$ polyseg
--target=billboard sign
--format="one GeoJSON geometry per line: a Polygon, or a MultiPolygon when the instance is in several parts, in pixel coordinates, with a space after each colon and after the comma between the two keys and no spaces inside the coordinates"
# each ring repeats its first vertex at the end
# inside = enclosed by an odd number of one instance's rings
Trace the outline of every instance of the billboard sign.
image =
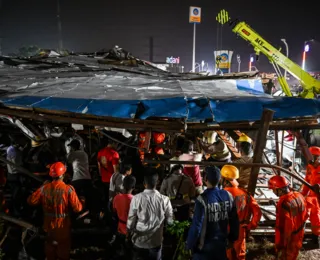
{"type": "Polygon", "coordinates": [[[172,55],[171,57],[167,57],[166,59],[166,63],[169,64],[179,64],[180,62],[180,57],[174,58],[172,55]]]}
{"type": "Polygon", "coordinates": [[[231,71],[231,63],[232,59],[233,51],[225,50],[221,50],[217,51],[214,51],[215,60],[216,66],[216,73],[219,69],[220,70],[224,73],[230,73],[231,71]]]}
{"type": "Polygon", "coordinates": [[[189,18],[189,23],[201,23],[201,9],[200,7],[196,7],[192,6],[190,7],[189,18]]]}

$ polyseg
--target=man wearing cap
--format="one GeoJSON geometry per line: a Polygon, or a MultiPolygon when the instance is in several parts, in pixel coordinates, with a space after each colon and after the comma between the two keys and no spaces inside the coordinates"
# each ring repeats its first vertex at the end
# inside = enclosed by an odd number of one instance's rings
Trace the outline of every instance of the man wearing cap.
{"type": "Polygon", "coordinates": [[[228,244],[230,248],[238,238],[239,228],[239,222],[235,202],[232,195],[228,191],[219,189],[218,186],[221,177],[220,170],[214,166],[206,167],[204,173],[204,178],[207,188],[197,199],[195,203],[195,210],[192,223],[188,235],[186,247],[194,252],[193,259],[196,260],[209,260],[213,259],[218,260],[227,260],[227,255],[226,251],[228,244]]]}
{"type": "MultiPolygon", "coordinates": [[[[243,133],[242,134],[237,141],[238,141],[239,151],[241,154],[241,158],[234,160],[234,163],[252,163],[253,161],[253,152],[252,139],[243,133]]],[[[251,173],[251,167],[240,166],[242,167],[238,167],[239,171],[239,179],[237,180],[239,184],[239,187],[246,189],[248,188],[249,181],[251,173]]]]}
{"type": "Polygon", "coordinates": [[[52,178],[52,181],[43,185],[28,198],[28,203],[35,206],[41,204],[44,212],[44,224],[43,228],[47,235],[45,246],[46,252],[46,260],[66,260],[70,259],[71,237],[71,221],[69,212],[71,208],[75,212],[80,212],[82,209],[82,205],[73,187],[64,183],[63,178],[66,171],[65,164],[58,162],[51,165],[49,173],[52,178]]]}
{"type": "Polygon", "coordinates": [[[92,188],[91,174],[90,176],[88,157],[87,153],[81,149],[81,145],[78,140],[74,139],[68,146],[70,147],[70,152],[68,156],[67,160],[71,167],[73,173],[72,178],[72,184],[76,191],[78,195],[84,195],[88,203],[86,204],[91,205],[91,197],[93,186],[92,188]]]}
{"type": "Polygon", "coordinates": [[[273,191],[279,198],[276,211],[275,244],[276,253],[279,260],[296,260],[299,254],[300,248],[301,250],[304,234],[305,223],[308,217],[306,201],[304,197],[298,192],[294,192],[290,190],[289,183],[285,177],[281,176],[273,176],[268,183],[269,189],[272,189],[273,191]]]}
{"type": "Polygon", "coordinates": [[[246,240],[247,232],[256,228],[259,222],[262,215],[261,209],[256,201],[247,191],[242,189],[238,187],[239,185],[237,181],[239,177],[239,171],[237,167],[230,165],[224,165],[221,170],[221,174],[222,178],[221,183],[225,190],[231,193],[234,199],[236,205],[239,222],[239,236],[238,240],[234,243],[233,248],[228,249],[227,254],[229,260],[244,260],[246,253],[246,240]]]}

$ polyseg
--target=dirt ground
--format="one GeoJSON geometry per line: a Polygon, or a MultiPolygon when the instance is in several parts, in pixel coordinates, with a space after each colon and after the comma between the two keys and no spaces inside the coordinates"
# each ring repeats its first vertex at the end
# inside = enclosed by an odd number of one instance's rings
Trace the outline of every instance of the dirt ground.
{"type": "MultiPolygon", "coordinates": [[[[247,243],[247,247],[248,253],[246,259],[249,260],[275,260],[274,243],[271,241],[275,238],[263,238],[259,237],[250,242],[247,243]]],[[[303,243],[303,247],[301,250],[297,260],[319,260],[320,258],[320,249],[316,249],[316,245],[313,244],[310,238],[306,238],[303,243]]]]}

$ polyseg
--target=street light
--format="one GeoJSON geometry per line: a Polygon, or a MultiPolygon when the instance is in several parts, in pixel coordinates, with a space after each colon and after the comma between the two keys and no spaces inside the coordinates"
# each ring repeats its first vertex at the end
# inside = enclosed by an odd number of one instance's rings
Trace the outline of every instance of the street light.
{"type": "Polygon", "coordinates": [[[202,59],[201,66],[201,70],[202,72],[205,64],[205,61],[203,60],[202,59]]]}
{"type": "Polygon", "coordinates": [[[251,71],[252,67],[252,63],[254,62],[254,59],[252,55],[250,55],[249,67],[249,71],[251,71]]]}
{"type": "Polygon", "coordinates": [[[308,41],[305,41],[304,44],[304,48],[302,60],[302,69],[305,70],[306,56],[307,52],[311,51],[310,50],[310,42],[315,41],[312,39],[308,41]]]}
{"type": "Polygon", "coordinates": [[[238,73],[240,73],[241,69],[241,59],[239,54],[237,55],[238,69],[238,73]]]}
{"type": "MultiPolygon", "coordinates": [[[[281,39],[281,41],[285,44],[286,48],[286,56],[289,57],[289,49],[288,45],[286,41],[286,39],[281,39]]],[[[287,77],[287,71],[286,69],[284,74],[285,80],[287,77]]]]}

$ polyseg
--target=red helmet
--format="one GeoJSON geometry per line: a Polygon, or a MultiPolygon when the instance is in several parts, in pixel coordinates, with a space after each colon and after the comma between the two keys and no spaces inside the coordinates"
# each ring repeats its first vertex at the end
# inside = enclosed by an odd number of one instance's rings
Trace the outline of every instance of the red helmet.
{"type": "Polygon", "coordinates": [[[51,165],[49,174],[51,177],[56,178],[62,176],[66,171],[66,166],[61,162],[57,162],[51,165]]]}
{"type": "Polygon", "coordinates": [[[310,153],[314,156],[320,156],[320,147],[313,146],[309,148],[310,153]]]}
{"type": "Polygon", "coordinates": [[[268,184],[269,189],[276,189],[283,188],[289,186],[289,182],[288,181],[285,177],[281,176],[280,176],[276,175],[278,176],[273,176],[273,177],[269,179],[268,184]]]}

